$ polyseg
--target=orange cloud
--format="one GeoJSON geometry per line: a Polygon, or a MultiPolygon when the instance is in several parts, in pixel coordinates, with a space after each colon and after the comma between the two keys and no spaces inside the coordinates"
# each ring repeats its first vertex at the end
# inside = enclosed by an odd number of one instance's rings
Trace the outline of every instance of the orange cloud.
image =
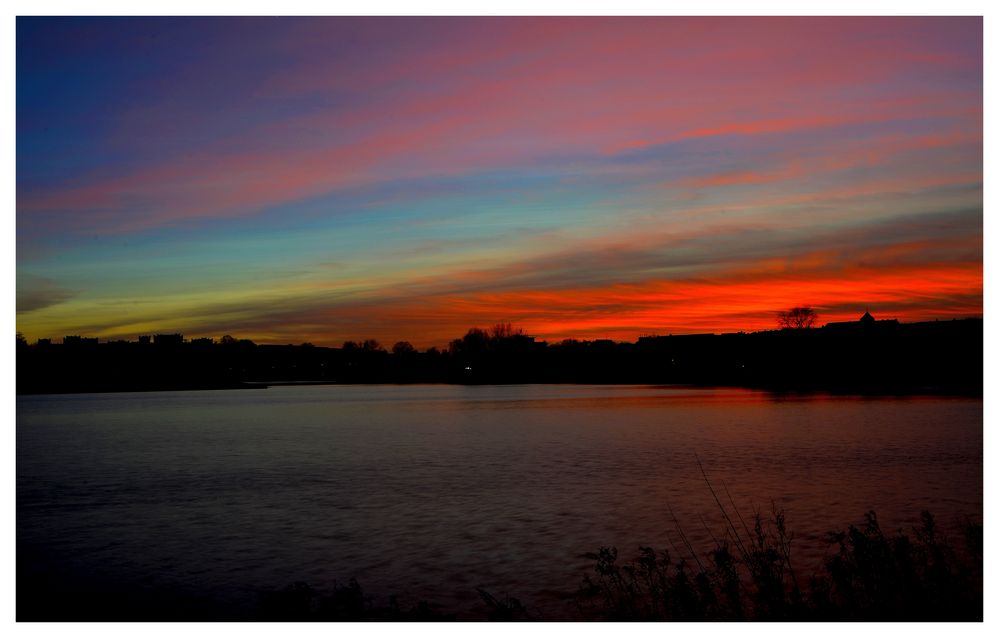
{"type": "MultiPolygon", "coordinates": [[[[982,315],[982,269],[980,261],[932,264],[907,263],[903,257],[895,267],[835,266],[837,256],[819,252],[791,262],[765,260],[712,276],[669,281],[656,278],[634,283],[564,289],[506,290],[457,295],[444,292],[381,301],[376,299],[355,306],[347,304],[320,313],[333,331],[313,339],[337,345],[341,340],[373,336],[384,341],[407,339],[422,346],[443,345],[474,325],[485,326],[500,321],[517,323],[539,338],[556,341],[566,338],[633,340],[646,334],[748,331],[774,328],[776,311],[804,304],[818,309],[821,322],[855,320],[868,306],[878,317],[895,317],[907,322],[982,315]]],[[[892,259],[918,252],[920,244],[895,247],[887,256],[892,259]]]]}

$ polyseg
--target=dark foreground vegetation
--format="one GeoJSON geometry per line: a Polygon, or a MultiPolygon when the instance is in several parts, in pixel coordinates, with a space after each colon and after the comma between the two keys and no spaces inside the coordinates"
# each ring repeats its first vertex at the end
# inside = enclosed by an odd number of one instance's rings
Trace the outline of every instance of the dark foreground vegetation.
{"type": "MultiPolygon", "coordinates": [[[[981,621],[983,613],[982,582],[982,526],[969,521],[962,525],[958,540],[943,534],[929,512],[923,512],[920,525],[910,533],[882,531],[874,511],[867,514],[863,525],[828,535],[832,552],[821,569],[802,579],[792,563],[792,539],[782,512],[775,509],[768,521],[757,515],[750,524],[703,556],[698,556],[678,528],[681,558],[644,546],[635,558],[621,562],[617,549],[606,547],[586,556],[595,564],[577,594],[567,602],[564,615],[554,618],[533,612],[514,597],[501,599],[479,588],[484,617],[489,620],[724,621],[981,621]]],[[[425,602],[403,610],[393,598],[384,606],[365,596],[356,580],[324,594],[301,582],[262,596],[258,620],[368,620],[381,621],[454,620],[459,618],[425,602]]],[[[742,520],[732,523],[734,532],[742,520]]]]}
{"type": "Polygon", "coordinates": [[[310,344],[277,346],[233,338],[185,340],[182,335],[156,335],[129,341],[98,342],[97,338],[66,337],[61,344],[43,340],[31,345],[19,338],[17,352],[17,393],[46,393],[262,387],[282,383],[606,383],[683,384],[754,387],[779,391],[825,390],[834,392],[891,394],[946,393],[982,395],[983,324],[981,319],[901,324],[896,321],[878,321],[867,315],[858,322],[831,323],[816,329],[789,316],[787,328],[763,332],[642,337],[635,344],[604,340],[545,343],[501,323],[488,331],[474,328],[442,350],[417,351],[407,342],[397,342],[389,351],[376,341],[348,342],[340,348],[317,347],[310,344]]]}
{"type": "Polygon", "coordinates": [[[299,582],[278,590],[260,593],[254,610],[221,609],[205,601],[183,596],[144,596],[138,591],[60,593],[18,574],[18,620],[121,620],[396,621],[436,621],[469,620],[524,621],[576,620],[599,621],[981,621],[983,617],[982,525],[968,520],[960,525],[956,538],[943,533],[929,512],[923,512],[920,524],[909,531],[885,532],[873,511],[867,514],[865,523],[829,535],[830,550],[821,568],[802,574],[793,561],[793,535],[787,528],[783,513],[776,508],[766,520],[758,515],[750,522],[729,519],[727,537],[708,553],[694,551],[678,524],[674,554],[643,546],[631,560],[621,560],[616,548],[606,547],[586,556],[594,565],[576,594],[569,597],[561,612],[538,613],[514,598],[500,598],[481,588],[477,591],[482,603],[478,612],[457,613],[425,601],[402,605],[394,596],[386,599],[368,596],[354,579],[324,591],[299,582]]]}
{"type": "Polygon", "coordinates": [[[605,548],[590,556],[595,562],[595,577],[589,577],[577,600],[583,617],[611,620],[740,621],[980,621],[982,617],[982,526],[969,522],[962,526],[962,538],[954,541],[942,534],[930,513],[923,512],[921,525],[908,534],[883,532],[873,511],[867,514],[865,524],[829,535],[833,551],[821,570],[803,579],[793,568],[791,553],[792,535],[787,531],[783,514],[777,510],[766,524],[759,515],[736,541],[721,543],[703,559],[675,559],[669,552],[643,547],[636,559],[619,563],[617,549],[605,548]]]}

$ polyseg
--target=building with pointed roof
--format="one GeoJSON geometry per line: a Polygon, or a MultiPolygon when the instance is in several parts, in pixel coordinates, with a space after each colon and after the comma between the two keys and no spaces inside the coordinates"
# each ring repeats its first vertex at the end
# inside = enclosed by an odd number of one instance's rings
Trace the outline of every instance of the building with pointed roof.
{"type": "Polygon", "coordinates": [[[891,328],[897,327],[900,322],[896,319],[876,320],[871,314],[868,309],[857,321],[837,322],[831,322],[826,324],[825,328],[833,331],[854,330],[865,330],[891,328]]]}

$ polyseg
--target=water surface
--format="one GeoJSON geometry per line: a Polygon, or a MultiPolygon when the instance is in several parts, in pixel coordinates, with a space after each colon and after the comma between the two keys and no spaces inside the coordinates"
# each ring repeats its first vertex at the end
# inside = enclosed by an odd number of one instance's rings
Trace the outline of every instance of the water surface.
{"type": "Polygon", "coordinates": [[[786,511],[800,570],[809,571],[822,561],[825,533],[862,520],[863,513],[874,508],[885,529],[907,529],[928,508],[943,522],[982,512],[982,403],[981,399],[782,396],[746,390],[635,386],[308,386],[256,390],[17,397],[17,532],[19,572],[57,591],[124,588],[136,592],[181,592],[237,614],[252,610],[260,593],[302,580],[320,589],[355,576],[371,595],[397,594],[404,603],[426,598],[462,615],[483,611],[475,587],[522,599],[536,612],[559,617],[590,564],[579,555],[612,544],[630,557],[641,544],[676,550],[678,523],[695,547],[708,549],[726,528],[697,461],[728,508],[734,503],[745,517],[776,504],[786,511]]]}

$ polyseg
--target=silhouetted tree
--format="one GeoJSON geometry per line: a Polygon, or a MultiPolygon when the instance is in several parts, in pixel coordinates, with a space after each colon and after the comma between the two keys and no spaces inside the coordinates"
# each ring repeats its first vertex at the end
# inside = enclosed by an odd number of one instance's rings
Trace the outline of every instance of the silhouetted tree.
{"type": "Polygon", "coordinates": [[[510,337],[523,335],[523,330],[519,328],[515,328],[509,323],[499,323],[494,325],[491,331],[491,335],[493,339],[505,339],[510,337]]]}
{"type": "Polygon", "coordinates": [[[811,328],[815,323],[818,317],[817,313],[811,307],[795,307],[787,311],[782,311],[778,313],[777,323],[779,328],[784,329],[796,329],[811,328]]]}
{"type": "Polygon", "coordinates": [[[361,347],[364,351],[371,352],[384,352],[384,349],[378,341],[374,339],[369,339],[364,341],[361,347]]]}
{"type": "Polygon", "coordinates": [[[487,349],[489,341],[489,334],[484,330],[472,327],[463,338],[451,341],[449,345],[449,351],[453,354],[471,354],[485,352],[487,349]]]}
{"type": "Polygon", "coordinates": [[[393,354],[402,355],[411,354],[415,352],[415,349],[411,343],[407,341],[400,341],[395,343],[392,349],[393,354]]]}

